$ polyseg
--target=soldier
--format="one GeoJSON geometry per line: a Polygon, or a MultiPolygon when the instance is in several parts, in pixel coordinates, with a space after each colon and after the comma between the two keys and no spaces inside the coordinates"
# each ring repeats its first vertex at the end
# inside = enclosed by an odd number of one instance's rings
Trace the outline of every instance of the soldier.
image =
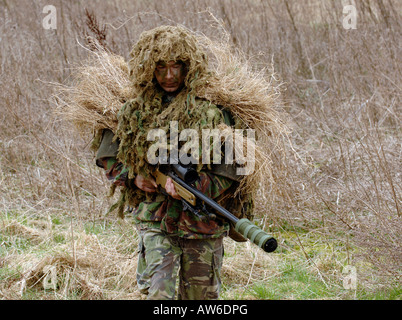
{"type": "MultiPolygon", "coordinates": [[[[229,233],[229,224],[221,219],[205,220],[183,209],[183,205],[170,178],[164,187],[167,193],[162,193],[152,176],[152,168],[146,160],[146,151],[151,147],[146,135],[150,129],[161,128],[168,131],[170,121],[178,121],[179,129],[191,128],[198,130],[215,127],[221,123],[233,124],[233,119],[229,112],[197,96],[198,90],[208,84],[209,73],[206,54],[202,50],[195,37],[187,29],[180,27],[163,26],[143,33],[133,48],[129,65],[134,97],[124,104],[118,115],[118,128],[114,135],[111,130],[104,130],[102,141],[97,154],[97,164],[106,170],[107,177],[125,190],[123,200],[134,208],[133,213],[140,241],[137,274],[137,284],[141,292],[147,294],[147,299],[175,299],[176,277],[179,275],[178,299],[215,299],[219,297],[220,277],[223,255],[223,237],[229,233]]],[[[218,169],[219,174],[213,173],[210,167],[201,164],[197,166],[201,179],[196,187],[213,200],[227,193],[234,184],[236,178],[218,169]]]]}

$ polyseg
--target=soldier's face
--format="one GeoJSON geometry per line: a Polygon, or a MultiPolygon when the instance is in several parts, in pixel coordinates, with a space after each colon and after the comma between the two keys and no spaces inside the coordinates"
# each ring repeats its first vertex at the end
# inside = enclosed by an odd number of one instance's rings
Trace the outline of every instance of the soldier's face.
{"type": "Polygon", "coordinates": [[[180,61],[172,61],[166,62],[160,61],[162,62],[158,62],[155,71],[155,77],[158,83],[162,89],[169,93],[174,93],[179,91],[182,89],[187,71],[186,72],[186,67],[184,63],[180,61]]]}

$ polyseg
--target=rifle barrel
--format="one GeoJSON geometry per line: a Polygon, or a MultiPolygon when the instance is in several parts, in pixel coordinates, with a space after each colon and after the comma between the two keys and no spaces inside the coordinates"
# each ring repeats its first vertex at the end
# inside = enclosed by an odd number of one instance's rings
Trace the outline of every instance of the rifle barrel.
{"type": "Polygon", "coordinates": [[[203,194],[202,192],[195,188],[189,185],[179,177],[171,172],[166,173],[178,184],[192,193],[199,199],[204,202],[209,206],[216,210],[224,217],[235,225],[235,230],[247,238],[252,242],[262,248],[265,252],[270,252],[274,251],[277,247],[277,243],[276,239],[251,222],[250,220],[244,218],[240,219],[211,199],[203,194]]]}

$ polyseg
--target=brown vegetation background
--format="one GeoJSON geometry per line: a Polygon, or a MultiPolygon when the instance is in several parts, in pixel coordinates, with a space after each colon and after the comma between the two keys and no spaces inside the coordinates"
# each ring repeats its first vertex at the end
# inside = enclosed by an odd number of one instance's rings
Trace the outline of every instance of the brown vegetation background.
{"type": "MultiPolygon", "coordinates": [[[[127,59],[131,47],[142,31],[164,24],[181,24],[216,39],[220,36],[216,31],[220,22],[228,32],[233,46],[242,50],[256,69],[273,66],[282,89],[281,105],[292,130],[286,143],[287,149],[286,157],[274,159],[276,183],[265,186],[258,200],[256,221],[276,234],[283,248],[289,245],[281,237],[281,232],[316,233],[324,242],[336,239],[352,250],[350,265],[358,260],[370,265],[370,274],[359,273],[359,277],[378,281],[382,284],[400,282],[402,255],[401,187],[402,179],[401,126],[401,2],[396,0],[344,1],[247,0],[139,1],[118,0],[108,1],[22,1],[1,0],[0,8],[0,211],[9,214],[17,212],[29,216],[71,215],[75,219],[94,221],[103,217],[112,200],[105,197],[109,184],[95,166],[89,147],[91,137],[80,137],[69,124],[54,116],[53,83],[68,83],[70,74],[89,54],[84,47],[86,34],[93,35],[87,25],[86,9],[95,16],[99,25],[105,29],[105,42],[114,51],[127,59]],[[57,30],[47,30],[42,27],[44,5],[50,4],[57,8],[57,30]],[[356,29],[344,29],[342,22],[345,17],[342,6],[353,3],[358,11],[356,29]]],[[[297,249],[310,259],[306,246],[299,238],[297,249]]],[[[13,227],[3,220],[0,224],[3,233],[13,227]]],[[[0,267],[10,263],[3,255],[0,267]]],[[[68,264],[78,264],[73,258],[68,264]]]]}

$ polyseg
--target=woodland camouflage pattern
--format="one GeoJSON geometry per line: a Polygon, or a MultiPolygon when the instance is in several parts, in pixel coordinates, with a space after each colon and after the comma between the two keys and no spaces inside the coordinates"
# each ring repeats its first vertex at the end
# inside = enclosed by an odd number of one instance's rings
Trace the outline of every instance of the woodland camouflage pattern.
{"type": "MultiPolygon", "coordinates": [[[[219,219],[213,220],[201,221],[201,218],[189,212],[184,212],[181,201],[167,196],[160,193],[146,193],[146,199],[133,211],[135,223],[146,225],[152,228],[158,228],[171,234],[175,234],[181,237],[189,239],[197,239],[218,238],[226,235],[228,230],[228,224],[219,219]]],[[[200,172],[200,181],[196,183],[196,188],[212,199],[216,199],[232,186],[233,181],[227,178],[206,172],[200,172]]],[[[122,186],[127,186],[127,169],[112,156],[107,158],[102,158],[102,167],[105,169],[107,178],[115,184],[122,186]]]]}
{"type": "MultiPolygon", "coordinates": [[[[225,117],[221,109],[207,100],[198,98],[195,93],[195,89],[206,84],[209,77],[207,57],[197,42],[197,38],[186,29],[181,27],[162,26],[143,33],[138,41],[133,47],[129,64],[131,80],[135,97],[124,104],[118,114],[118,125],[115,135],[115,139],[118,143],[116,159],[120,164],[113,164],[109,158],[108,163],[109,176],[114,175],[120,178],[121,174],[113,169],[120,169],[128,171],[127,179],[129,181],[139,174],[149,178],[154,168],[147,163],[146,156],[147,151],[153,142],[146,140],[149,130],[157,128],[165,131],[169,137],[170,121],[178,120],[178,130],[189,129],[194,129],[201,133],[203,129],[214,129],[219,125],[225,123],[225,117]],[[158,61],[182,61],[186,66],[187,72],[184,81],[184,86],[173,100],[166,99],[166,92],[155,83],[154,72],[158,61]]],[[[195,239],[218,238],[227,234],[228,225],[219,219],[212,221],[203,221],[198,217],[189,212],[183,212],[181,201],[175,200],[160,193],[147,193],[133,186],[123,188],[120,204],[120,213],[126,204],[135,209],[134,214],[136,223],[145,223],[152,227],[159,227],[170,234],[174,233],[182,238],[195,239]]],[[[204,172],[206,171],[200,160],[197,169],[200,173],[201,181],[197,187],[212,198],[216,198],[225,192],[233,183],[230,179],[204,172]]]]}
{"type": "Polygon", "coordinates": [[[178,299],[183,300],[192,300],[217,299],[220,287],[220,270],[222,265],[223,251],[222,238],[211,240],[196,240],[186,241],[178,236],[167,235],[162,231],[158,229],[142,228],[138,225],[140,240],[140,253],[137,270],[137,284],[141,292],[148,295],[147,299],[151,300],[174,299],[175,295],[176,281],[177,274],[179,271],[179,278],[178,299]]]}
{"type": "MultiPolygon", "coordinates": [[[[178,299],[218,299],[220,287],[220,273],[223,256],[223,237],[229,232],[229,224],[221,219],[203,221],[198,217],[189,212],[183,210],[181,201],[172,198],[159,193],[146,193],[146,201],[141,202],[134,212],[134,219],[136,223],[140,241],[137,271],[137,284],[140,291],[147,295],[147,300],[175,299],[176,277],[179,272],[178,299]]],[[[128,170],[114,157],[110,157],[109,148],[101,148],[108,157],[103,157],[98,152],[97,159],[97,164],[105,169],[107,178],[115,185],[122,186],[129,191],[135,187],[128,177],[128,170]]],[[[217,199],[228,190],[234,182],[227,178],[206,172],[200,172],[200,181],[196,183],[196,188],[211,198],[217,199]]],[[[108,144],[108,140],[102,142],[108,144]]]]}
{"type": "MultiPolygon", "coordinates": [[[[199,48],[195,37],[184,28],[164,26],[143,33],[132,51],[129,66],[135,97],[126,102],[118,113],[118,126],[113,138],[106,147],[100,144],[99,151],[106,150],[104,158],[98,151],[97,164],[105,169],[109,180],[113,181],[113,186],[122,186],[119,212],[128,204],[132,209],[140,240],[140,250],[137,273],[137,283],[142,292],[148,294],[148,299],[173,299],[175,295],[176,278],[179,271],[179,299],[218,299],[220,283],[220,272],[223,255],[223,237],[229,234],[230,224],[222,219],[204,219],[188,211],[184,211],[182,202],[160,192],[149,193],[141,190],[132,183],[134,178],[139,174],[149,178],[153,170],[146,160],[146,153],[152,143],[146,139],[148,131],[155,128],[162,129],[169,135],[169,125],[171,121],[178,121],[178,130],[195,129],[201,133],[203,129],[213,129],[225,123],[225,115],[221,108],[207,100],[197,97],[195,89],[208,83],[207,61],[206,56],[199,48]],[[173,100],[166,99],[166,93],[155,83],[154,72],[156,64],[161,61],[172,61],[182,61],[186,65],[187,71],[184,86],[173,100]]],[[[237,182],[223,176],[211,173],[202,163],[196,167],[201,179],[196,184],[196,188],[212,199],[221,199],[237,182]]]]}

